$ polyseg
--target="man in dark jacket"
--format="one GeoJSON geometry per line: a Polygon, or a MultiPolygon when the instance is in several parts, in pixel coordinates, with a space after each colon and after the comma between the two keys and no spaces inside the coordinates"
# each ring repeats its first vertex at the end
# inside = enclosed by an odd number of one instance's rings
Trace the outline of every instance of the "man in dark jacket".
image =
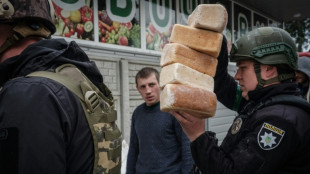
{"type": "Polygon", "coordinates": [[[309,103],[310,101],[310,87],[309,89],[310,81],[310,57],[299,57],[298,62],[298,69],[296,72],[296,81],[301,92],[301,94],[309,103]]]}
{"type": "Polygon", "coordinates": [[[26,1],[17,1],[13,4],[8,1],[1,1],[0,14],[0,173],[7,174],[86,174],[93,173],[95,157],[93,136],[89,125],[78,97],[67,88],[58,82],[42,77],[24,77],[28,74],[37,71],[47,71],[54,72],[55,68],[63,64],[73,64],[89,78],[91,82],[97,86],[103,93],[106,92],[102,87],[103,79],[94,62],[91,62],[88,57],[78,46],[74,41],[69,44],[63,39],[48,39],[51,34],[55,32],[55,27],[53,23],[53,8],[50,0],[45,0],[38,1],[34,0],[28,0],[26,1]]]}
{"type": "Polygon", "coordinates": [[[130,140],[127,162],[126,174],[188,174],[193,166],[193,161],[190,152],[189,140],[183,131],[177,120],[170,114],[166,112],[162,112],[160,109],[160,96],[159,73],[156,69],[149,67],[145,67],[136,74],[136,87],[145,102],[138,106],[134,111],[132,117],[130,140]]]}
{"type": "Polygon", "coordinates": [[[196,118],[185,112],[174,112],[173,115],[178,119],[187,135],[191,141],[191,151],[196,165],[195,172],[210,174],[260,174],[275,173],[279,174],[294,173],[310,173],[310,126],[309,106],[307,102],[299,96],[299,91],[297,85],[294,81],[297,64],[297,57],[295,43],[287,32],[279,28],[267,27],[262,27],[252,31],[240,38],[233,46],[230,54],[231,60],[237,62],[238,69],[234,79],[227,73],[228,58],[226,44],[224,39],[221,52],[218,58],[219,61],[215,78],[215,92],[219,101],[229,108],[233,109],[240,114],[235,119],[225,138],[220,146],[217,145],[217,141],[213,133],[205,130],[204,120],[196,118]],[[302,103],[306,107],[290,104],[293,100],[302,103]],[[274,104],[276,100],[280,101],[285,100],[287,104],[279,102],[274,104]]]}

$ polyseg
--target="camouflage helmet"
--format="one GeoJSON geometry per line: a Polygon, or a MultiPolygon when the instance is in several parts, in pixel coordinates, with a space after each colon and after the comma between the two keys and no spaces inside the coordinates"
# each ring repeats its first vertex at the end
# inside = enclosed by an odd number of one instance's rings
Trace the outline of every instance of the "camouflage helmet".
{"type": "Polygon", "coordinates": [[[12,26],[13,34],[7,37],[7,39],[0,47],[0,55],[7,50],[12,46],[26,37],[35,36],[46,38],[50,38],[50,37],[56,30],[54,23],[55,19],[54,7],[51,0],[0,0],[0,24],[7,24],[12,26]]]}
{"type": "Polygon", "coordinates": [[[287,64],[292,70],[297,70],[297,58],[296,47],[295,43],[289,33],[282,29],[273,27],[262,27],[254,30],[245,35],[239,39],[233,45],[230,54],[231,61],[237,61],[241,60],[250,59],[254,60],[262,64],[271,65],[287,64]]]}
{"type": "Polygon", "coordinates": [[[49,29],[51,33],[54,33],[56,30],[54,23],[55,17],[53,4],[52,4],[51,0],[0,0],[0,23],[13,24],[26,21],[37,22],[42,24],[49,29]]]}

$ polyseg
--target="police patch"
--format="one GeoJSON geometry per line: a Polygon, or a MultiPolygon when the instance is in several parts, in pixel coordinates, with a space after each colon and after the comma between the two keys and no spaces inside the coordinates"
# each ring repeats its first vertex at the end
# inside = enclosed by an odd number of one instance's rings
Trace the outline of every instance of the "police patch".
{"type": "Polygon", "coordinates": [[[231,132],[233,135],[237,133],[240,129],[242,125],[242,119],[241,118],[237,118],[234,122],[231,128],[231,132]]]}
{"type": "Polygon", "coordinates": [[[257,138],[259,146],[264,150],[271,150],[277,147],[280,143],[285,134],[285,131],[274,126],[270,124],[266,123],[264,123],[259,132],[257,138]]]}

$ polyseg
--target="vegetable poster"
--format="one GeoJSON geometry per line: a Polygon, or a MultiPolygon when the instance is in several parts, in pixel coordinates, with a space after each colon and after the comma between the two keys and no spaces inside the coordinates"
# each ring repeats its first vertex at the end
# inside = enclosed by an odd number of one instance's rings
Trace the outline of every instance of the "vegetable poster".
{"type": "Polygon", "coordinates": [[[92,1],[90,0],[85,0],[81,1],[77,0],[53,0],[53,3],[56,15],[56,32],[54,35],[81,39],[88,40],[93,40],[94,34],[94,15],[92,1]]]}

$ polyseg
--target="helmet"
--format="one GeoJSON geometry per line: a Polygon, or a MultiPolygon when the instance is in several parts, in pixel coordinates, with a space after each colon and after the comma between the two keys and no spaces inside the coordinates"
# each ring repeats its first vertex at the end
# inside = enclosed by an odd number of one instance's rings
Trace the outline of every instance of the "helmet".
{"type": "Polygon", "coordinates": [[[294,70],[298,69],[297,68],[297,57],[296,46],[294,41],[288,32],[282,29],[274,27],[262,27],[254,30],[248,33],[236,41],[232,46],[230,54],[230,60],[236,62],[242,60],[254,60],[254,67],[256,75],[258,82],[257,88],[263,87],[264,85],[273,83],[277,81],[282,81],[295,78],[294,70]],[[260,64],[271,65],[278,65],[278,76],[272,79],[266,80],[261,79],[260,72],[260,64]],[[280,69],[279,65],[287,65],[287,67],[284,71],[280,69]]]}
{"type": "Polygon", "coordinates": [[[45,25],[53,34],[56,30],[55,25],[54,26],[55,17],[53,5],[51,1],[52,0],[0,0],[0,23],[4,23],[11,24],[18,23],[24,21],[28,21],[41,23],[45,25]]]}
{"type": "Polygon", "coordinates": [[[17,42],[28,36],[38,36],[48,38],[57,30],[54,24],[55,19],[55,15],[53,5],[51,0],[0,0],[0,23],[4,24],[8,24],[13,26],[13,34],[7,38],[6,42],[3,43],[0,47],[0,54],[1,54],[17,42]]]}
{"type": "Polygon", "coordinates": [[[295,43],[289,33],[282,29],[273,27],[262,27],[254,30],[245,35],[238,40],[233,44],[230,55],[232,61],[237,61],[247,59],[251,59],[256,61],[262,64],[270,65],[287,64],[291,69],[296,70],[297,68],[297,58],[296,47],[295,43]]]}

